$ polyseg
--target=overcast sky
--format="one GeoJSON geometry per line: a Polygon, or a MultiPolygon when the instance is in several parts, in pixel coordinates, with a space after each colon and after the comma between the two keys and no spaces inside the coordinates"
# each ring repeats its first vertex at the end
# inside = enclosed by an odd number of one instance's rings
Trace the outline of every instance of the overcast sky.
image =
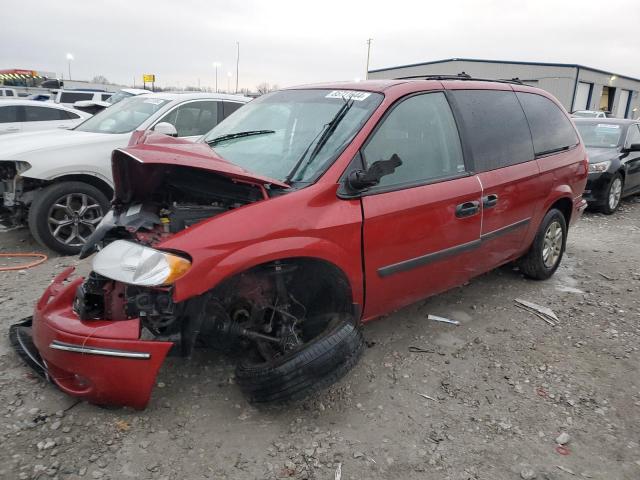
{"type": "Polygon", "coordinates": [[[365,76],[366,38],[373,38],[370,68],[378,68],[455,57],[577,63],[640,78],[640,0],[559,0],[509,1],[505,0],[385,1],[272,1],[160,0],[142,2],[118,0],[30,0],[25,8],[3,8],[0,17],[0,68],[26,68],[67,74],[66,52],[74,54],[71,70],[73,79],[87,80],[102,74],[111,81],[125,84],[140,83],[142,73],[155,73],[160,86],[214,85],[215,79],[213,61],[220,62],[219,87],[226,88],[228,71],[232,73],[231,85],[235,84],[235,42],[240,41],[240,87],[253,88],[262,81],[284,86],[330,80],[349,80],[365,76]]]}

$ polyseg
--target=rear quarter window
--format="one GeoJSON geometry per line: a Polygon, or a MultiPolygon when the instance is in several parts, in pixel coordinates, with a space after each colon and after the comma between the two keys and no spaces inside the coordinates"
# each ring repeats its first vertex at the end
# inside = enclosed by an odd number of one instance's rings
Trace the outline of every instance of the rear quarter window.
{"type": "Polygon", "coordinates": [[[573,146],[578,143],[578,138],[574,129],[569,119],[556,104],[544,96],[530,93],[516,92],[517,97],[521,103],[530,127],[534,148],[536,155],[543,155],[559,151],[573,146]]]}
{"type": "Polygon", "coordinates": [[[487,171],[533,160],[535,156],[529,127],[522,108],[516,96],[513,91],[486,90],[455,90],[451,94],[462,122],[462,129],[465,141],[470,149],[476,172],[487,171]]]}
{"type": "Polygon", "coordinates": [[[243,106],[243,103],[235,102],[223,102],[223,118],[227,117],[243,106]]]}

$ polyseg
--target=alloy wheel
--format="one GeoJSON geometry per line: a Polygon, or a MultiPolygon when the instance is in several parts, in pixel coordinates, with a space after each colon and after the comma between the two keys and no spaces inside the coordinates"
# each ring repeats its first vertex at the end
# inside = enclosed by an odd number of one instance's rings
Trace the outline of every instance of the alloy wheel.
{"type": "Polygon", "coordinates": [[[547,228],[544,237],[542,254],[543,258],[543,262],[546,268],[553,268],[559,260],[561,254],[563,243],[563,231],[560,223],[555,219],[547,228]]]}
{"type": "Polygon", "coordinates": [[[70,246],[81,246],[85,244],[89,235],[94,232],[96,227],[103,217],[102,209],[97,200],[89,195],[82,193],[69,193],[56,200],[49,210],[47,217],[47,223],[53,237],[60,243],[70,246]]]}
{"type": "Polygon", "coordinates": [[[620,202],[622,190],[622,180],[618,177],[614,178],[610,187],[609,192],[608,204],[610,210],[615,210],[620,202]]]}

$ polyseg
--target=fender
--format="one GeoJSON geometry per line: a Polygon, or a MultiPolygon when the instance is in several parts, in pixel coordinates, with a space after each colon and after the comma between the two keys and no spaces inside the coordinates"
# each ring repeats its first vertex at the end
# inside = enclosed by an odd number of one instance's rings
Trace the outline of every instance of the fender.
{"type": "Polygon", "coordinates": [[[215,287],[228,278],[262,264],[273,261],[301,257],[321,260],[331,264],[340,270],[349,281],[354,303],[362,304],[363,298],[363,282],[360,252],[351,252],[334,242],[326,239],[310,237],[290,237],[286,238],[275,238],[243,246],[238,249],[221,255],[214,264],[204,261],[199,264],[194,257],[194,268],[175,283],[174,300],[179,302],[201,294],[215,287]]]}
{"type": "Polygon", "coordinates": [[[114,188],[114,184],[111,179],[106,177],[99,172],[91,171],[80,170],[76,171],[70,171],[58,174],[49,178],[44,179],[42,180],[51,181],[62,180],[66,177],[80,175],[84,175],[94,177],[102,181],[112,189],[114,188]]]}

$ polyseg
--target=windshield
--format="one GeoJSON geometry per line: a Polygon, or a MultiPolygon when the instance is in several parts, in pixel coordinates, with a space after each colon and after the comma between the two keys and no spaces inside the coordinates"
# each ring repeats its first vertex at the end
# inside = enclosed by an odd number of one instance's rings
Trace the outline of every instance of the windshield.
{"type": "Polygon", "coordinates": [[[620,125],[600,123],[586,123],[576,122],[576,126],[583,140],[586,147],[614,148],[618,146],[620,141],[622,130],[620,125]]]}
{"type": "Polygon", "coordinates": [[[265,95],[247,104],[217,126],[202,139],[208,142],[217,153],[227,160],[257,174],[281,180],[306,183],[314,181],[337,157],[353,138],[384,98],[381,94],[367,92],[311,89],[280,91],[265,95]],[[293,171],[291,178],[286,178],[293,171]]]}
{"type": "Polygon", "coordinates": [[[121,90],[116,93],[107,99],[106,102],[112,104],[112,105],[119,102],[124,99],[133,96],[133,94],[121,90]]]}
{"type": "Polygon", "coordinates": [[[123,100],[112,106],[103,110],[76,127],[74,130],[88,132],[118,134],[131,132],[137,128],[145,121],[169,102],[169,100],[154,98],[147,98],[144,96],[138,96],[123,100]]]}

